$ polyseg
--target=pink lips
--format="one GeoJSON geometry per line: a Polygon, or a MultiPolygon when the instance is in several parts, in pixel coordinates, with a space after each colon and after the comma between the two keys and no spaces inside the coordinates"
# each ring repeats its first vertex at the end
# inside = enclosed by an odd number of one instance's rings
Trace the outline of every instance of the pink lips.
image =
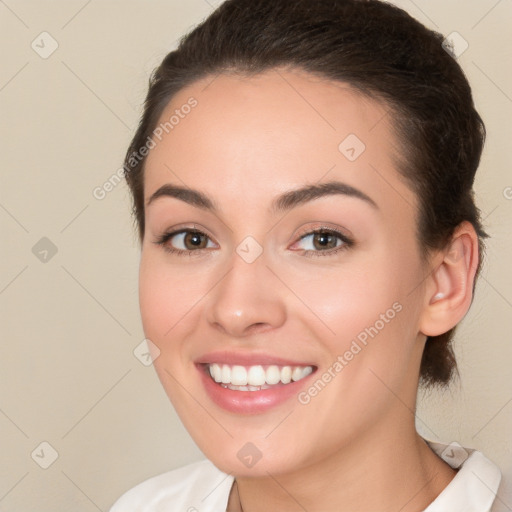
{"type": "Polygon", "coordinates": [[[206,354],[196,360],[196,366],[201,380],[207,394],[214,403],[223,409],[238,414],[256,414],[265,412],[296,396],[306,386],[308,381],[315,372],[316,366],[309,362],[295,361],[265,354],[245,353],[236,353],[224,351],[206,354]],[[248,366],[260,365],[297,366],[310,366],[314,368],[313,373],[298,381],[287,384],[278,383],[270,388],[258,391],[240,391],[228,389],[223,387],[212,379],[207,368],[208,363],[248,366]]]}

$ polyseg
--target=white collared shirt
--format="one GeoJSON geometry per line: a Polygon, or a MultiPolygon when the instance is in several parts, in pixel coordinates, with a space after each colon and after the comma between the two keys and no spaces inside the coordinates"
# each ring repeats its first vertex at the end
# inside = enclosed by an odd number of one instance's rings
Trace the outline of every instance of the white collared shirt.
{"type": "MultiPolygon", "coordinates": [[[[202,460],[146,480],[128,491],[119,498],[109,512],[225,512],[234,478],[215,467],[210,460],[202,460]]],[[[478,451],[462,447],[456,443],[448,445],[427,441],[432,450],[454,468],[459,468],[454,478],[435,500],[423,512],[490,512],[496,496],[501,478],[501,473],[497,466],[478,451]]]]}

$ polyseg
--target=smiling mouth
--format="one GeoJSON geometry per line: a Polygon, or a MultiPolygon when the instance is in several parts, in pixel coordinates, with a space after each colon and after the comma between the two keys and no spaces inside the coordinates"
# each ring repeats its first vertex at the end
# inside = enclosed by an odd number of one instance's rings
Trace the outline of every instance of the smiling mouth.
{"type": "Polygon", "coordinates": [[[315,371],[317,367],[311,366],[296,366],[262,365],[246,366],[212,363],[203,365],[207,374],[221,387],[236,391],[258,391],[287,385],[291,383],[299,381],[315,371]]]}

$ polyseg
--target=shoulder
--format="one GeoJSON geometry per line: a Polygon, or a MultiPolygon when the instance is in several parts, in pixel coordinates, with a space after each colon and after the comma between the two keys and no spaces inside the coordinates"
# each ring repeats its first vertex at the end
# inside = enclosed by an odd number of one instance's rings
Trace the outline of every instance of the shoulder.
{"type": "Polygon", "coordinates": [[[226,505],[233,480],[233,476],[223,473],[208,460],[202,460],[148,479],[124,493],[113,505],[109,512],[154,512],[162,510],[179,510],[185,512],[193,512],[211,510],[217,510],[221,507],[226,505]]]}
{"type": "Polygon", "coordinates": [[[435,453],[453,468],[458,470],[455,477],[428,508],[423,512],[444,512],[448,510],[455,512],[491,512],[496,498],[501,479],[501,473],[498,467],[480,452],[474,449],[463,447],[455,442],[448,445],[430,441],[426,442],[435,453]]]}

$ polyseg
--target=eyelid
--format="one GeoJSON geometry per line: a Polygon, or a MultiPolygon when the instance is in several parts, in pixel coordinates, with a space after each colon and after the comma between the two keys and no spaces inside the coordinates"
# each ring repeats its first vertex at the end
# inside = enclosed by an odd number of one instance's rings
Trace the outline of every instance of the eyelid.
{"type": "Polygon", "coordinates": [[[355,243],[354,237],[350,231],[337,225],[324,222],[313,222],[313,225],[310,224],[305,227],[300,229],[299,231],[294,237],[301,239],[305,236],[316,232],[331,231],[337,234],[347,243],[355,243]]]}
{"type": "Polygon", "coordinates": [[[205,235],[212,241],[217,244],[215,241],[215,239],[207,229],[200,225],[195,223],[189,224],[185,223],[185,224],[174,226],[172,228],[163,230],[158,237],[167,236],[173,236],[183,232],[198,232],[205,235]]]}

